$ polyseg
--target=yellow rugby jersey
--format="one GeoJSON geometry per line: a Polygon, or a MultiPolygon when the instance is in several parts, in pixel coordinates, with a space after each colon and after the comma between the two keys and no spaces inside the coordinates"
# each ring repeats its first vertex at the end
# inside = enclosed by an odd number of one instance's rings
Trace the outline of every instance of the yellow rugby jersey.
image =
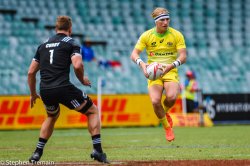
{"type": "Polygon", "coordinates": [[[144,32],[140,37],[135,46],[135,48],[141,51],[143,51],[146,47],[146,51],[148,58],[148,63],[156,62],[165,64],[169,64],[174,62],[177,58],[177,50],[182,48],[186,48],[185,41],[183,35],[178,31],[170,27],[169,27],[167,31],[163,34],[161,34],[157,33],[155,28],[153,28],[144,32]]]}

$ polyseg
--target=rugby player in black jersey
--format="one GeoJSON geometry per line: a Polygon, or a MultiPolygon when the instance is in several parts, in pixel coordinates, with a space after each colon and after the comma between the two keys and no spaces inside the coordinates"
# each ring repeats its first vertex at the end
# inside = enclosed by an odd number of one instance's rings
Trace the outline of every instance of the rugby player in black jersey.
{"type": "Polygon", "coordinates": [[[46,143],[53,133],[54,125],[60,113],[60,108],[59,104],[63,104],[70,109],[73,109],[87,116],[88,120],[88,128],[89,132],[92,137],[93,147],[93,151],[90,156],[97,161],[105,163],[109,163],[105,154],[102,149],[101,142],[99,113],[97,107],[87,95],[72,84],[69,79],[70,67],[72,63],[75,74],[79,81],[85,86],[92,86],[88,78],[84,76],[84,70],[81,53],[80,52],[80,46],[70,37],[72,32],[72,22],[70,17],[66,16],[58,16],[56,22],[56,35],[52,36],[45,42],[39,46],[29,68],[28,75],[28,86],[29,84],[31,99],[30,97],[31,107],[33,107],[37,98],[41,98],[45,106],[48,115],[41,127],[39,140],[34,153],[29,159],[30,163],[35,163],[39,161],[43,153],[43,149],[46,143]],[[41,78],[40,87],[40,97],[36,91],[36,75],[39,70],[41,78]]]}

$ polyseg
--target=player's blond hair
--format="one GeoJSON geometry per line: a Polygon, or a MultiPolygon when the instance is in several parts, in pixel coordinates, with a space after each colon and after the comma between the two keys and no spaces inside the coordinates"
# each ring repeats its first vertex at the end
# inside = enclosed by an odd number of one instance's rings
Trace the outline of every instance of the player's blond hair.
{"type": "Polygon", "coordinates": [[[158,8],[155,8],[151,14],[152,18],[155,18],[161,14],[169,14],[169,11],[167,9],[160,7],[156,7],[158,8]]]}
{"type": "Polygon", "coordinates": [[[68,16],[58,16],[56,22],[56,30],[63,30],[68,31],[72,26],[72,21],[71,21],[72,19],[68,16]]]}

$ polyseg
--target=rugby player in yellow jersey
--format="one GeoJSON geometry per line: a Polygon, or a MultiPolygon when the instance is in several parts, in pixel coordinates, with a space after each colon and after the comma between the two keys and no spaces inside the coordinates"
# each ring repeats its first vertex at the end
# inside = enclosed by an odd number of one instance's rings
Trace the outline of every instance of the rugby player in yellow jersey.
{"type": "Polygon", "coordinates": [[[155,22],[155,27],[151,29],[144,32],[140,37],[136,44],[134,49],[131,54],[131,58],[136,64],[140,66],[146,78],[148,78],[148,75],[146,71],[146,66],[153,62],[157,62],[163,64],[164,68],[164,72],[162,76],[158,79],[153,81],[148,80],[148,89],[150,98],[156,115],[160,121],[163,125],[166,133],[166,139],[169,141],[173,141],[175,137],[172,127],[173,123],[168,111],[174,104],[178,96],[180,89],[177,67],[185,63],[186,59],[186,47],[184,38],[182,34],[178,31],[170,27],[169,26],[170,20],[170,16],[168,10],[164,8],[158,7],[152,12],[152,16],[155,22]],[[140,59],[140,53],[146,48],[147,57],[148,61],[147,64],[140,59]],[[165,98],[162,104],[161,102],[163,90],[165,90],[165,98]]]}

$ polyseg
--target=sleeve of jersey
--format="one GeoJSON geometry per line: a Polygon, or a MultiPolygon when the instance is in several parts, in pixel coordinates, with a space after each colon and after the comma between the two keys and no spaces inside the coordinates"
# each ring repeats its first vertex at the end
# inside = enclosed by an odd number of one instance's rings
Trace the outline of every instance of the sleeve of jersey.
{"type": "Polygon", "coordinates": [[[39,63],[40,61],[40,56],[39,51],[40,45],[37,49],[36,53],[33,59],[34,60],[39,63]]]}
{"type": "Polygon", "coordinates": [[[71,42],[73,48],[72,51],[71,57],[75,55],[77,55],[81,56],[81,48],[79,44],[77,44],[73,39],[71,42]]]}
{"type": "Polygon", "coordinates": [[[143,51],[146,47],[146,35],[147,34],[143,33],[138,40],[135,46],[135,48],[141,51],[143,51]]]}
{"type": "Polygon", "coordinates": [[[177,33],[177,41],[176,48],[179,49],[186,48],[184,36],[180,33],[177,33]]]}

